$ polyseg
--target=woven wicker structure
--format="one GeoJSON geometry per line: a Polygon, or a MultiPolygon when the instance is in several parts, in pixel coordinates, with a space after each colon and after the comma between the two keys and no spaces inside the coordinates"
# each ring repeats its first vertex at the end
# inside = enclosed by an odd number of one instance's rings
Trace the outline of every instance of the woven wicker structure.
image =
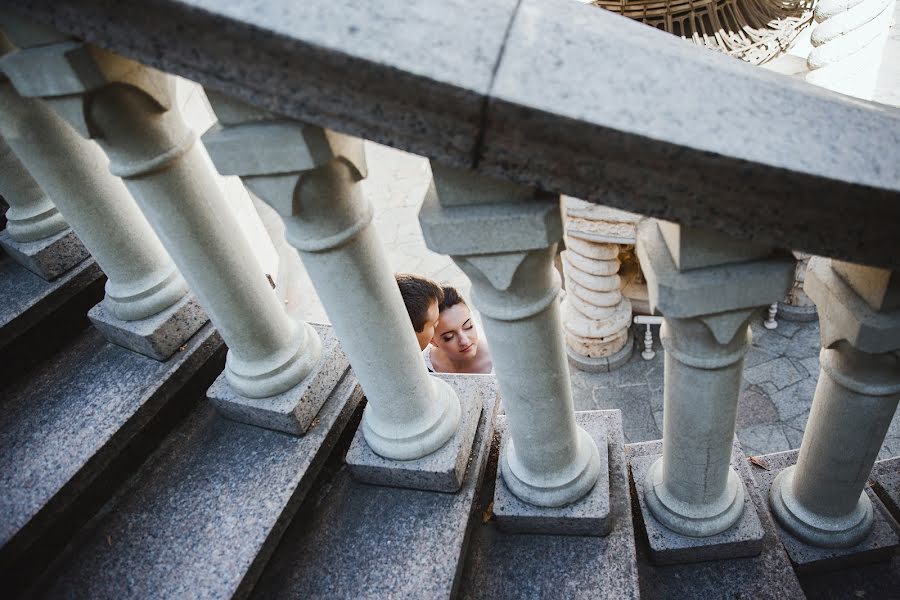
{"type": "Polygon", "coordinates": [[[787,48],[803,28],[811,23],[814,0],[594,0],[592,4],[693,41],[698,45],[723,52],[754,64],[766,63],[787,48]]]}

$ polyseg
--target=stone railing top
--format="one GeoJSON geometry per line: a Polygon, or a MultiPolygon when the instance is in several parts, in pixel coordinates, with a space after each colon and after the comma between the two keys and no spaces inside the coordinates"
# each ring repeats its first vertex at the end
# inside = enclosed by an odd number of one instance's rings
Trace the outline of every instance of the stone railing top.
{"type": "Polygon", "coordinates": [[[21,13],[83,39],[276,112],[433,158],[440,162],[647,215],[713,229],[742,238],[875,265],[900,266],[900,109],[850,98],[698,48],[675,37],[608,12],[567,0],[390,0],[373,5],[347,0],[271,0],[251,3],[234,0],[10,0],[21,13]]]}

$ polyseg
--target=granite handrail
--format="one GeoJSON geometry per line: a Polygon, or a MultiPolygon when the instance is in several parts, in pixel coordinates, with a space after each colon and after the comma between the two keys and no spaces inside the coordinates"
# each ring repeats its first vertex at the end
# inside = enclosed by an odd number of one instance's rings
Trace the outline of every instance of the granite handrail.
{"type": "Polygon", "coordinates": [[[567,0],[393,0],[364,8],[351,0],[269,0],[252,4],[235,0],[12,0],[8,3],[29,17],[100,46],[290,117],[423,155],[442,163],[655,217],[716,230],[744,240],[762,242],[877,266],[900,268],[900,109],[853,99],[713,53],[626,18],[567,0]]]}

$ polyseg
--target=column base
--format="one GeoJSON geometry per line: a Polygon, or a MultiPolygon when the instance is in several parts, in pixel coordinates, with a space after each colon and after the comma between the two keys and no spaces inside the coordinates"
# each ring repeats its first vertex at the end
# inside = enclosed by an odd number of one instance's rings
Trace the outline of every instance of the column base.
{"type": "Polygon", "coordinates": [[[735,441],[732,449],[731,466],[737,474],[738,482],[744,489],[740,499],[740,515],[736,522],[722,532],[704,537],[695,537],[679,534],[662,524],[650,509],[645,493],[648,474],[656,461],[661,457],[662,440],[630,445],[625,449],[629,459],[632,481],[637,494],[640,509],[649,542],[651,557],[654,563],[662,565],[755,556],[762,552],[765,533],[750,495],[756,486],[739,443],[735,441]]]}
{"type": "Polygon", "coordinates": [[[575,351],[567,342],[566,347],[566,351],[569,364],[574,368],[586,372],[596,373],[603,372],[610,372],[626,364],[630,359],[634,351],[634,339],[630,329],[626,331],[626,340],[623,346],[617,351],[606,357],[592,357],[584,356],[575,351]]]}
{"type": "Polygon", "coordinates": [[[167,361],[182,346],[210,319],[191,294],[186,294],[181,300],[167,309],[148,318],[135,321],[124,321],[115,317],[105,305],[106,300],[96,305],[87,313],[94,326],[111,342],[158,361],[167,361]]]}
{"type": "Polygon", "coordinates": [[[782,302],[778,302],[778,309],[777,318],[788,321],[799,322],[810,322],[818,319],[818,312],[815,305],[805,306],[794,306],[782,302]]]}
{"type": "Polygon", "coordinates": [[[16,262],[45,280],[51,281],[67,272],[90,256],[89,252],[82,244],[70,227],[52,236],[31,242],[19,242],[12,239],[7,231],[0,231],[0,245],[16,262]]]}
{"type": "MultiPolygon", "coordinates": [[[[506,484],[505,478],[499,471],[495,486],[492,511],[499,528],[508,533],[531,533],[555,535],[570,535],[603,536],[608,535],[611,529],[609,463],[606,421],[601,411],[575,412],[575,422],[594,442],[596,447],[605,450],[598,453],[599,475],[596,482],[587,494],[575,502],[560,507],[548,507],[531,504],[517,497],[506,484]]],[[[499,415],[495,428],[501,437],[499,455],[501,464],[510,440],[505,416],[499,415]]]]}
{"type": "Polygon", "coordinates": [[[422,458],[411,460],[391,460],[378,455],[368,446],[361,426],[356,433],[345,458],[353,478],[361,482],[375,485],[452,493],[461,489],[481,414],[486,401],[485,393],[493,393],[492,377],[441,374],[437,376],[452,387],[459,399],[461,414],[459,425],[453,437],[436,451],[422,458]]]}
{"type": "Polygon", "coordinates": [[[227,380],[224,370],[207,391],[207,398],[222,415],[232,420],[299,436],[304,435],[314,421],[319,412],[349,368],[349,363],[330,325],[310,324],[321,340],[321,357],[311,371],[300,383],[277,395],[263,398],[251,398],[238,394],[227,380]]]}
{"type": "MultiPolygon", "coordinates": [[[[781,541],[790,559],[800,571],[828,570],[858,564],[889,560],[900,543],[900,537],[896,532],[900,527],[890,515],[869,485],[864,489],[868,504],[872,511],[872,520],[869,532],[862,540],[849,547],[839,548],[829,548],[812,545],[800,539],[797,535],[785,528],[781,521],[784,513],[778,506],[777,501],[769,500],[781,541]]],[[[782,472],[795,464],[799,453],[798,449],[765,456],[764,461],[769,470],[754,469],[760,493],[770,498],[780,495],[774,484],[782,472]]],[[[779,489],[785,481],[783,477],[778,484],[779,489]]]]}

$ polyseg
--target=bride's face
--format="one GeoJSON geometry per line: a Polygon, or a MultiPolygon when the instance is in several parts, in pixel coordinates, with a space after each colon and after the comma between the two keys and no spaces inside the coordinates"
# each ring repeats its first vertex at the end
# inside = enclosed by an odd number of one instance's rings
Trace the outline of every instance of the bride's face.
{"type": "Polygon", "coordinates": [[[465,303],[460,302],[440,313],[434,336],[431,341],[434,345],[442,350],[452,359],[460,361],[473,359],[477,355],[478,336],[476,328],[469,309],[465,303]]]}

